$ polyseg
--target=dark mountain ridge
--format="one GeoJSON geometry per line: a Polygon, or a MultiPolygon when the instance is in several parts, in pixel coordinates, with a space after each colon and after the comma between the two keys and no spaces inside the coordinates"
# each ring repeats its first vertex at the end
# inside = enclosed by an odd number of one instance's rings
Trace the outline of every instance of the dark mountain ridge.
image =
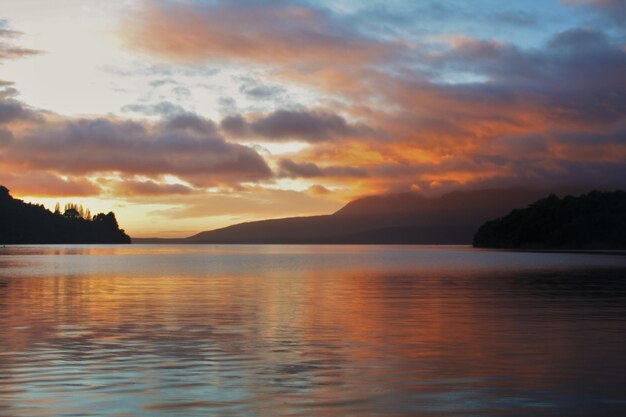
{"type": "Polygon", "coordinates": [[[515,207],[524,206],[548,194],[546,190],[516,188],[518,189],[492,189],[472,191],[458,191],[431,198],[414,193],[402,193],[360,198],[351,202],[333,214],[307,217],[295,217],[247,222],[197,234],[183,239],[132,239],[137,243],[285,244],[470,244],[475,232],[481,224],[491,218],[504,215],[515,207]]]}
{"type": "Polygon", "coordinates": [[[0,186],[0,244],[75,244],[98,243],[106,244],[123,243],[130,243],[130,237],[119,228],[115,215],[111,212],[107,214],[100,213],[89,219],[82,218],[76,208],[66,210],[64,214],[51,212],[42,206],[26,203],[11,196],[7,188],[0,186]]]}

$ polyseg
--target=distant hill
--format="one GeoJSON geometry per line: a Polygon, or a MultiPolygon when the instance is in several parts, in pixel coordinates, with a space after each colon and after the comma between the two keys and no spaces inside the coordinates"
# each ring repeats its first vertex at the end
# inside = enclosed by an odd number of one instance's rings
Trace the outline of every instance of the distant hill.
{"type": "Polygon", "coordinates": [[[119,228],[114,213],[98,214],[89,220],[80,216],[78,211],[74,208],[66,210],[64,214],[58,213],[53,213],[42,206],[26,203],[11,196],[7,188],[0,186],[0,244],[66,244],[73,243],[77,244],[90,243],[130,243],[130,238],[119,228]]]}
{"type": "Polygon", "coordinates": [[[524,206],[547,194],[545,190],[520,189],[495,189],[452,192],[436,198],[430,198],[414,193],[403,193],[365,197],[352,201],[334,214],[308,217],[297,217],[247,222],[215,230],[203,232],[184,239],[132,239],[136,243],[180,243],[297,244],[315,243],[326,244],[470,244],[475,232],[481,224],[491,218],[504,215],[515,207],[524,206]]]}
{"type": "Polygon", "coordinates": [[[594,191],[577,197],[569,196],[562,198],[552,195],[536,202],[524,209],[516,209],[506,216],[488,222],[480,227],[474,238],[473,243],[476,247],[528,249],[626,249],[626,192],[621,191],[609,192],[594,191]]]}

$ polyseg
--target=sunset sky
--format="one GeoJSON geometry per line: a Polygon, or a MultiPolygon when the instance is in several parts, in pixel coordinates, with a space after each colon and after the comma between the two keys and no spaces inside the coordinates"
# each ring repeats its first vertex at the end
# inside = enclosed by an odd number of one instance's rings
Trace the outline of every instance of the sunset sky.
{"type": "Polygon", "coordinates": [[[388,0],[382,1],[259,1],[3,0],[0,9],[0,181],[14,196],[52,208],[55,203],[78,202],[95,212],[114,210],[122,227],[132,236],[180,236],[248,220],[334,212],[355,196],[412,190],[434,196],[455,189],[582,186],[608,188],[626,188],[626,4],[625,0],[447,1],[388,0]]]}

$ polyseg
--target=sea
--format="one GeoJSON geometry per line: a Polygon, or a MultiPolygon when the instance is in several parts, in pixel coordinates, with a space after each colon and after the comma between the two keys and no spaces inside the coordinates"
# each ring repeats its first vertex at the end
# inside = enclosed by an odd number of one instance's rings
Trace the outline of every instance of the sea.
{"type": "Polygon", "coordinates": [[[626,416],[626,253],[549,253],[484,250],[464,246],[288,245],[52,245],[0,247],[0,417],[65,416],[239,416],[244,417],[317,416],[473,416],[626,416]]]}

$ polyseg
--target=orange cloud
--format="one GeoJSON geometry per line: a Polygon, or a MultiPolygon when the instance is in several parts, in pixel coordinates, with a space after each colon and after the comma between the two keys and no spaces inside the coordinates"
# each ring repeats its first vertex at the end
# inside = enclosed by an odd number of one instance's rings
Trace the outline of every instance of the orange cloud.
{"type": "MultiPolygon", "coordinates": [[[[65,186],[63,178],[85,176],[98,179],[82,184],[126,199],[162,201],[174,194],[182,207],[160,213],[165,216],[225,215],[230,208],[243,216],[306,213],[312,206],[321,209],[355,195],[404,190],[439,192],[450,189],[495,186],[593,184],[597,186],[626,186],[626,138],[623,131],[626,112],[626,50],[607,32],[590,28],[575,28],[556,34],[542,45],[527,49],[495,39],[478,39],[456,33],[401,43],[389,36],[374,38],[345,23],[329,10],[303,5],[218,2],[147,2],[123,24],[122,33],[129,47],[177,64],[196,65],[204,62],[238,64],[272,78],[272,90],[243,85],[239,93],[256,96],[255,107],[233,110],[217,124],[166,102],[131,105],[125,109],[164,117],[158,122],[141,122],[109,117],[77,119],[45,114],[16,100],[13,85],[0,83],[0,164],[5,170],[50,174],[65,186]],[[253,142],[308,142],[302,150],[273,156],[253,142]],[[275,90],[287,97],[294,82],[306,92],[306,104],[277,100],[262,106],[275,90]],[[235,188],[239,196],[221,194],[201,197],[208,190],[235,188]],[[285,184],[304,191],[266,191],[285,184]],[[186,185],[166,183],[170,174],[186,185]]],[[[572,1],[594,7],[615,3],[608,1],[572,1]]]]}
{"type": "Polygon", "coordinates": [[[98,184],[109,188],[115,195],[130,198],[136,198],[143,199],[149,196],[166,196],[191,194],[194,190],[192,188],[182,184],[174,184],[162,183],[150,180],[124,180],[120,181],[100,180],[98,184]]]}
{"type": "Polygon", "coordinates": [[[44,197],[97,196],[100,192],[99,187],[87,180],[82,178],[66,179],[59,177],[55,172],[35,171],[33,172],[11,173],[9,168],[0,164],[0,167],[3,172],[0,175],[0,184],[5,184],[10,186],[13,193],[20,196],[29,196],[44,197]]]}
{"type": "Polygon", "coordinates": [[[277,63],[292,65],[305,72],[312,67],[328,67],[330,62],[334,65],[353,65],[368,61],[384,59],[392,52],[387,44],[358,36],[331,19],[329,15],[323,11],[303,6],[289,5],[245,5],[227,4],[209,5],[155,2],[148,4],[125,23],[122,33],[131,47],[183,61],[203,61],[207,60],[222,61],[250,61],[272,65],[277,63]]]}

